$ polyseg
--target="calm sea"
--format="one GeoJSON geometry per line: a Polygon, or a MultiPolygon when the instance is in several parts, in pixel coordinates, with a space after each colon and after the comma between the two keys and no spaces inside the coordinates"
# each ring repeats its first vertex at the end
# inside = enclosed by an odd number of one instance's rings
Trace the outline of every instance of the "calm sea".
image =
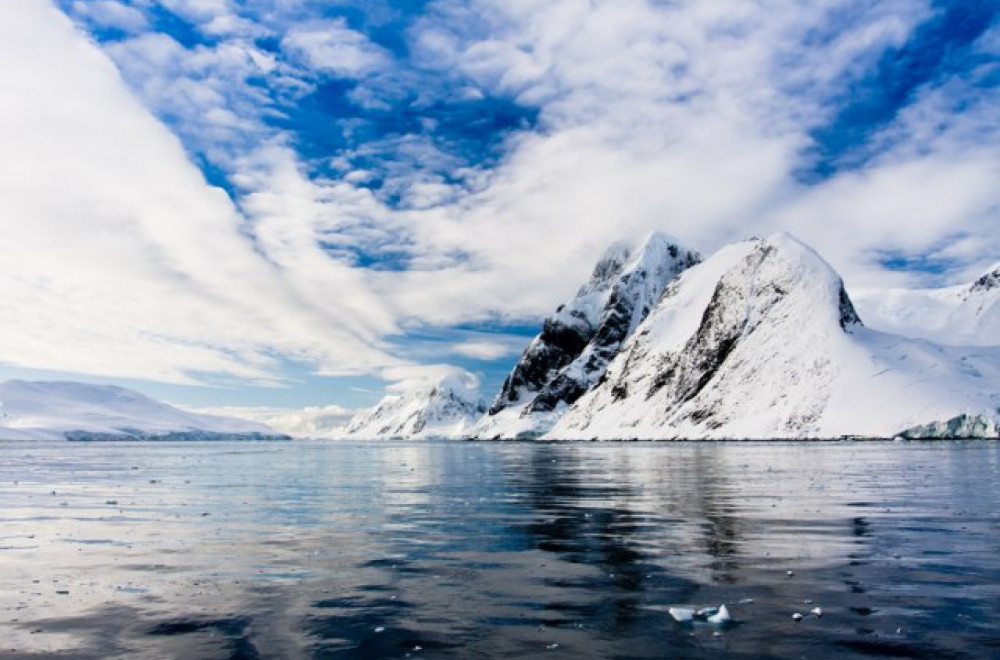
{"type": "Polygon", "coordinates": [[[287,443],[0,443],[0,658],[1000,658],[1000,443],[551,444],[509,443],[356,443],[303,441],[287,443]],[[728,625],[676,623],[668,612],[670,606],[713,607],[724,603],[737,621],[728,625]]]}

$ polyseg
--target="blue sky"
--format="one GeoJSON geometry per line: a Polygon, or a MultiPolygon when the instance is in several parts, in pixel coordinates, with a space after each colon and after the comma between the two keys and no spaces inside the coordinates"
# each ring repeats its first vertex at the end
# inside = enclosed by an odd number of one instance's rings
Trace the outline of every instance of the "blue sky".
{"type": "Polygon", "coordinates": [[[490,397],[545,313],[575,291],[606,244],[660,229],[707,253],[730,240],[785,229],[814,245],[857,287],[942,285],[968,279],[1000,257],[1000,3],[915,0],[790,2],[655,2],[651,0],[481,0],[377,1],[249,0],[11,0],[0,39],[13,66],[2,82],[11,91],[0,115],[7,150],[0,212],[9,224],[2,297],[7,332],[0,342],[0,377],[74,377],[126,384],[186,404],[268,406],[367,405],[388,387],[464,369],[479,375],[490,397]]]}

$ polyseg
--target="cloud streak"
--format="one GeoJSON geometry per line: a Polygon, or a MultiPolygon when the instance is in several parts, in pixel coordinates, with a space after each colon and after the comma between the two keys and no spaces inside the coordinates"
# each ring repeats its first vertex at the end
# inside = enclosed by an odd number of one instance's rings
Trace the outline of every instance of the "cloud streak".
{"type": "Polygon", "coordinates": [[[4,68],[2,85],[9,91],[4,109],[4,168],[0,192],[6,239],[0,249],[3,327],[0,354],[9,364],[176,382],[195,382],[202,373],[269,382],[275,380],[276,355],[309,361],[330,372],[372,369],[400,362],[379,348],[378,334],[392,329],[391,323],[376,321],[378,305],[359,321],[349,305],[312,305],[273,259],[265,258],[242,231],[243,220],[223,191],[207,186],[174,137],[131,96],[111,63],[70,28],[69,21],[38,2],[17,2],[18,22],[5,22],[0,39],[24,58],[25,66],[4,68]],[[52,91],[59,90],[59,103],[51,103],[52,91]]]}

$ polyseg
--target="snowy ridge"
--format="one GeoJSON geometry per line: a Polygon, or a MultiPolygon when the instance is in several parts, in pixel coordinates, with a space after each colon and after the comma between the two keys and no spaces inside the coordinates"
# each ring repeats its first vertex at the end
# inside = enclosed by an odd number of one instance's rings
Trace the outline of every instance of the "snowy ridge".
{"type": "Polygon", "coordinates": [[[874,328],[906,336],[922,338],[948,345],[1000,346],[1000,262],[969,284],[936,289],[897,289],[861,291],[855,296],[863,318],[874,328]]]}
{"type": "Polygon", "coordinates": [[[360,439],[427,438],[460,438],[468,435],[474,423],[486,410],[485,403],[480,399],[474,381],[451,376],[432,383],[420,385],[405,392],[387,395],[375,407],[358,412],[347,425],[342,437],[360,439]]]}
{"type": "Polygon", "coordinates": [[[477,425],[473,435],[484,438],[537,436],[552,426],[564,410],[586,392],[599,380],[625,340],[632,334],[654,306],[668,284],[680,273],[700,261],[699,254],[681,247],[675,239],[660,233],[652,233],[636,249],[622,243],[613,244],[596,264],[590,279],[573,298],[558,307],[555,313],[545,319],[541,333],[533,339],[506,380],[485,417],[477,425]]]}
{"type": "Polygon", "coordinates": [[[731,245],[680,276],[606,371],[604,378],[568,410],[545,437],[553,439],[799,439],[816,438],[968,435],[996,437],[1000,420],[1000,348],[952,348],[877,332],[863,326],[839,276],[816,253],[785,233],[768,238],[731,245]]]}
{"type": "Polygon", "coordinates": [[[104,440],[150,439],[169,440],[198,440],[227,438],[258,439],[287,438],[264,425],[239,419],[187,412],[133,391],[121,387],[70,382],[30,382],[13,380],[0,383],[0,439],[47,439],[104,440]]]}

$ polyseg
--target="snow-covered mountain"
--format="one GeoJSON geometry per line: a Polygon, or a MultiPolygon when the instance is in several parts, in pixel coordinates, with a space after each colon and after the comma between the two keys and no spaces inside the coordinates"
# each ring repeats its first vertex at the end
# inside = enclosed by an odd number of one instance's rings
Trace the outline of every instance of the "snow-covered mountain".
{"type": "Polygon", "coordinates": [[[862,324],[839,276],[816,253],[785,233],[732,245],[681,274],[609,366],[601,380],[570,407],[545,437],[555,439],[628,439],[723,438],[742,439],[925,436],[997,436],[1000,431],[1000,349],[992,347],[952,348],[871,330],[862,324]]]}
{"type": "Polygon", "coordinates": [[[636,247],[621,242],[612,245],[596,264],[590,279],[577,293],[545,320],[540,334],[531,341],[489,408],[488,413],[476,426],[473,436],[483,438],[538,436],[552,426],[564,410],[586,392],[600,379],[611,360],[615,358],[622,344],[636,329],[656,303],[666,287],[677,275],[700,261],[699,253],[681,247],[676,240],[663,234],[652,233],[636,247]]]}
{"type": "Polygon", "coordinates": [[[990,346],[1000,345],[1000,262],[970,284],[934,289],[909,290],[905,289],[873,290],[858,291],[854,296],[862,316],[871,327],[901,335],[928,339],[942,344],[990,346]]]}
{"type": "Polygon", "coordinates": [[[69,382],[30,382],[13,380],[0,383],[0,440],[27,439],[66,439],[83,440],[134,439],[168,439],[189,440],[229,438],[258,439],[285,438],[264,425],[239,419],[199,414],[184,411],[131,390],[120,387],[69,382]]]}
{"type": "Polygon", "coordinates": [[[387,395],[375,407],[358,412],[347,425],[343,437],[360,439],[425,438],[458,438],[467,436],[475,422],[486,410],[485,404],[480,398],[474,382],[458,376],[449,376],[432,383],[425,383],[411,388],[406,391],[387,395]]]}

